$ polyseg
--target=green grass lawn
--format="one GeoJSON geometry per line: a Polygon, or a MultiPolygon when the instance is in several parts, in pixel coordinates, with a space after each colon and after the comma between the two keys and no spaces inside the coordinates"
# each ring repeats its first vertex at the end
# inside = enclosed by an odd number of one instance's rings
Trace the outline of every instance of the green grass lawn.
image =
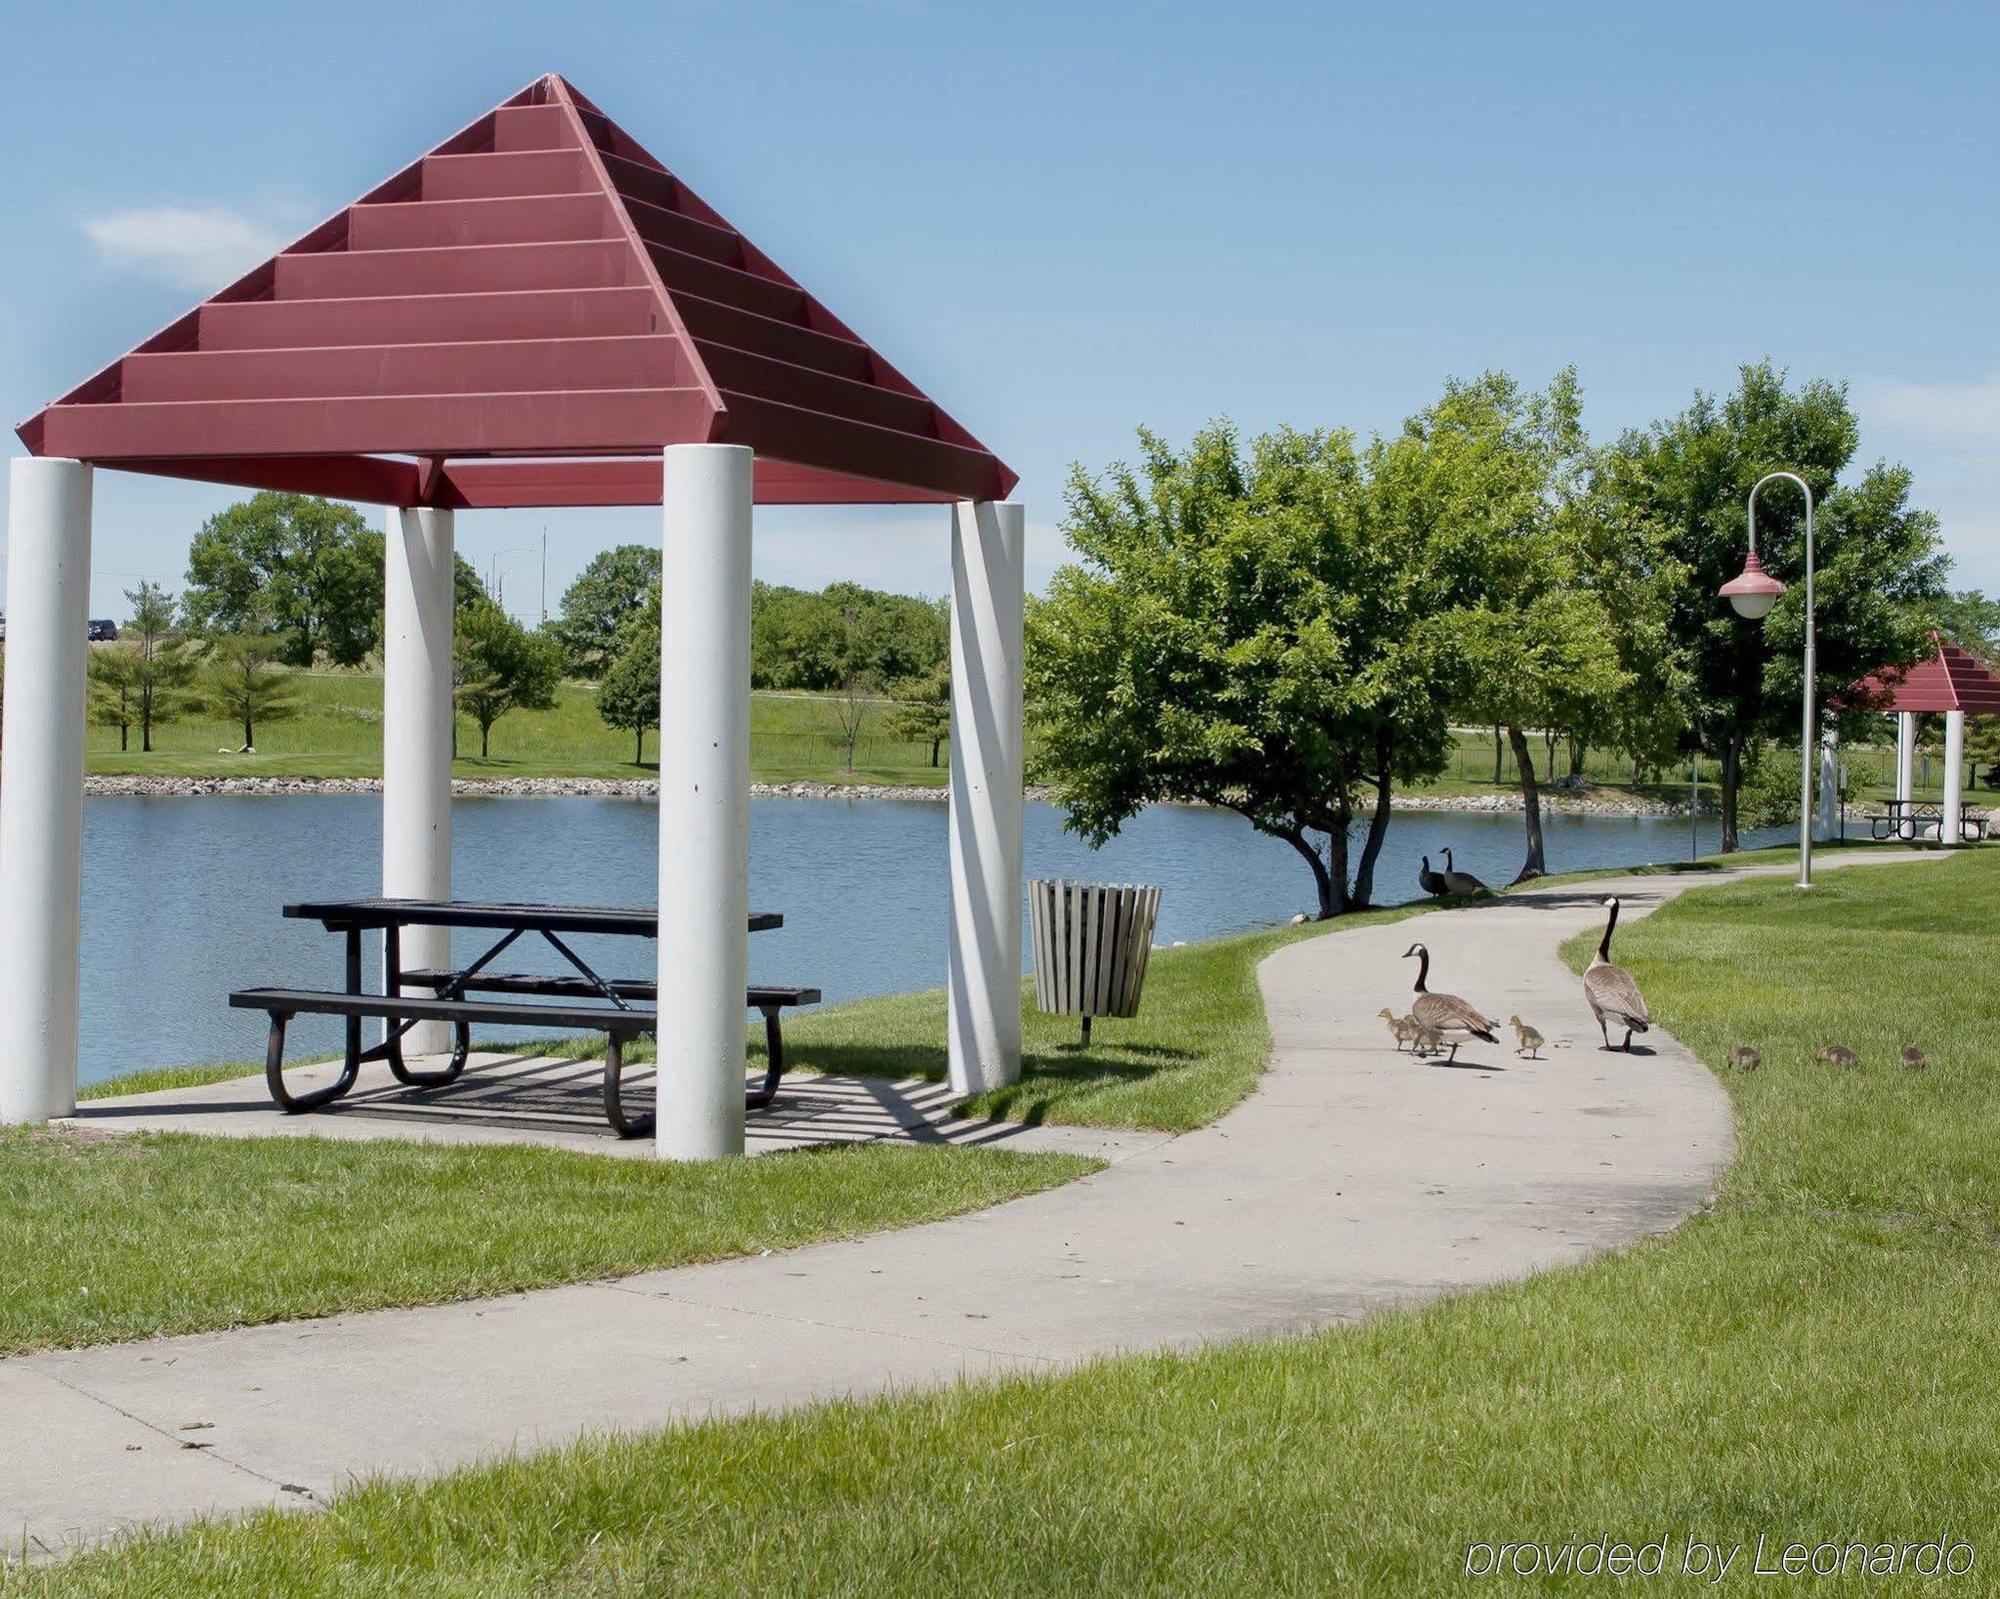
{"type": "Polygon", "coordinates": [[[1807,895],[1780,878],[1695,892],[1621,934],[1621,947],[1663,1023],[1715,1064],[1741,1042],[1763,1049],[1763,1070],[1725,1079],[1740,1116],[1741,1155],[1713,1208],[1664,1238],[1594,1262],[1322,1335],[1196,1354],[1120,1359],[1043,1380],[1020,1379],[581,1445],[423,1484],[381,1483],[343,1494],[325,1516],[278,1515],[147,1539],[19,1582],[23,1591],[113,1595],[1168,1594],[1422,1595],[1609,1591],[1603,1579],[1464,1578],[1472,1541],[1671,1538],[1676,1562],[1635,1592],[1792,1592],[1794,1584],[1746,1575],[1756,1541],[1971,1539],[1979,1574],[1949,1585],[1838,1576],[1805,1583],[1813,1594],[1994,1591],[2000,1424],[2000,990],[1987,976],[2000,960],[2000,857],[1982,851],[1932,865],[1844,870],[1807,895]],[[1721,1589],[1678,1569],[1689,1536],[1747,1548],[1721,1589]],[[1811,1051],[1840,1040],[1864,1055],[1855,1073],[1816,1066],[1811,1051]],[[1888,1061],[1905,1040],[1930,1051],[1931,1068],[1907,1074],[1888,1061]]]}
{"type": "MultiPolygon", "coordinates": [[[[296,676],[300,715],[258,728],[255,757],[217,753],[241,745],[241,728],[202,716],[173,721],[156,728],[152,753],[139,753],[137,731],[123,752],[115,728],[91,727],[87,739],[87,766],[93,775],[363,777],[380,776],[382,679],[371,673],[327,671],[296,676]]],[[[937,786],[946,781],[945,765],[930,765],[931,747],[895,739],[886,728],[887,702],[871,704],[857,741],[855,769],[849,774],[834,700],[808,695],[758,694],[752,704],[753,778],[760,782],[817,781],[937,786]]],[[[633,736],[606,726],[596,714],[593,685],[565,681],[553,710],[512,712],[494,725],[488,759],[480,759],[477,727],[461,717],[455,775],[462,778],[575,777],[643,779],[656,775],[657,734],[647,735],[645,765],[635,764],[633,736]]]]}
{"type": "Polygon", "coordinates": [[[387,1141],[204,1138],[171,1133],[112,1137],[76,1130],[0,1131],[0,1354],[391,1306],[484,1296],[857,1235],[949,1216],[1074,1179],[1097,1163],[1064,1156],[913,1146],[868,1145],[687,1166],[515,1147],[454,1147],[387,1141]]]}

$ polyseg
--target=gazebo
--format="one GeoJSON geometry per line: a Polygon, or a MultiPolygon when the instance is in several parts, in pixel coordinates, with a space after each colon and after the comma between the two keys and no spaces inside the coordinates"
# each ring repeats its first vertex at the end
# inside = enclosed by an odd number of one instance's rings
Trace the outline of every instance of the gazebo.
{"type": "MultiPolygon", "coordinates": [[[[0,767],[0,1122],[37,1122],[75,1109],[87,603],[93,470],[105,468],[353,499],[386,507],[382,849],[385,896],[450,897],[454,517],[460,509],[661,505],[664,555],[658,885],[658,1153],[680,1159],[741,1153],[744,1136],[751,537],[754,504],[915,503],[948,507],[952,533],[949,1066],[953,1086],[974,1093],[1019,1077],[1023,519],[1010,469],[565,80],[551,74],[516,94],[21,425],[28,456],[10,462],[6,705],[0,767]]],[[[413,962],[445,963],[444,931],[405,943],[413,962]]]]}
{"type": "Polygon", "coordinates": [[[1955,843],[1961,840],[1966,715],[2000,715],[2000,678],[1959,645],[1933,631],[1932,653],[1906,669],[1876,671],[1857,685],[1856,694],[1865,704],[1897,717],[1896,799],[1900,810],[1906,810],[1913,798],[1917,715],[1925,713],[1945,715],[1945,762],[1940,840],[1955,843]]]}

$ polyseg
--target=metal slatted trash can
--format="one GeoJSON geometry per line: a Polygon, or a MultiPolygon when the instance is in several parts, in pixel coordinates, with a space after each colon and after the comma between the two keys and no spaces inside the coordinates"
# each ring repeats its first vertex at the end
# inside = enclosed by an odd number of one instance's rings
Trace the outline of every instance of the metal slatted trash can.
{"type": "Polygon", "coordinates": [[[1094,1016],[1130,1017],[1137,1013],[1152,945],[1161,892],[1159,886],[1094,884],[1059,880],[1034,880],[1028,885],[1037,1003],[1043,1013],[1082,1016],[1082,1042],[1088,1045],[1094,1016]]]}

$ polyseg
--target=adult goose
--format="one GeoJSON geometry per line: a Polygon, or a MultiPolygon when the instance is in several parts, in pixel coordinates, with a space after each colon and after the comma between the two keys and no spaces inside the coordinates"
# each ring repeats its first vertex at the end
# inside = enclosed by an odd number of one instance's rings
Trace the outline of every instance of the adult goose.
{"type": "Polygon", "coordinates": [[[1444,877],[1430,868],[1428,855],[1422,855],[1420,859],[1420,865],[1417,877],[1420,888],[1424,893],[1434,897],[1443,897],[1448,892],[1444,877]]]}
{"type": "Polygon", "coordinates": [[[1494,1030],[1499,1022],[1482,1014],[1457,995],[1433,993],[1426,988],[1430,955],[1425,945],[1416,942],[1406,951],[1404,958],[1419,957],[1420,965],[1415,984],[1411,1016],[1421,1029],[1426,1030],[1450,1048],[1450,1060],[1455,1061],[1456,1050],[1465,1038],[1477,1038],[1490,1043],[1498,1042],[1494,1030]]]}
{"type": "Polygon", "coordinates": [[[1442,876],[1445,892],[1453,896],[1468,897],[1492,894],[1491,890],[1474,875],[1457,871],[1453,864],[1452,849],[1448,847],[1443,850],[1445,870],[1442,876]]]}
{"type": "Polygon", "coordinates": [[[1619,1024],[1626,1030],[1622,1048],[1630,1052],[1633,1034],[1650,1031],[1650,1018],[1645,1001],[1630,971],[1610,961],[1610,944],[1618,920],[1620,901],[1613,895],[1602,902],[1608,909],[1608,919],[1598,948],[1583,977],[1585,996],[1599,1024],[1605,1048],[1609,1049],[1608,1024],[1619,1024]]]}

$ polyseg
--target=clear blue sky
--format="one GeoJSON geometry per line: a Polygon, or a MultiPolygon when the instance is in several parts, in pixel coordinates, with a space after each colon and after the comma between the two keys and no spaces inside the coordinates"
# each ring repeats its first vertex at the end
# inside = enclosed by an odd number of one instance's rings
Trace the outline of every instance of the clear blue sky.
{"type": "MultiPolygon", "coordinates": [[[[1437,5],[1036,3],[882,0],[424,4],[113,6],[85,0],[12,27],[4,131],[10,226],[0,258],[0,389],[10,426],[262,257],[542,72],[563,72],[1017,468],[1031,524],[1031,580],[1059,561],[1060,488],[1068,462],[1116,459],[1140,422],[1180,438],[1208,417],[1387,430],[1453,375],[1501,366],[1534,383],[1576,362],[1599,437],[1678,409],[1696,387],[1728,387],[1739,362],[1769,354],[1795,373],[1850,379],[1864,420],[1864,455],[1907,460],[1960,562],[1960,581],[2000,590],[2000,363],[1992,296],[2000,247],[1999,7],[1932,4],[1437,5]]],[[[814,585],[842,576],[935,594],[949,581],[941,512],[759,514],[758,575],[814,585]]],[[[93,614],[125,614],[118,592],[142,574],[179,586],[188,536],[228,492],[101,473],[93,614]]],[[[533,610],[539,533],[549,528],[551,597],[598,547],[657,535],[653,515],[604,511],[461,516],[460,548],[483,568],[503,548],[510,610],[533,610]]]]}

